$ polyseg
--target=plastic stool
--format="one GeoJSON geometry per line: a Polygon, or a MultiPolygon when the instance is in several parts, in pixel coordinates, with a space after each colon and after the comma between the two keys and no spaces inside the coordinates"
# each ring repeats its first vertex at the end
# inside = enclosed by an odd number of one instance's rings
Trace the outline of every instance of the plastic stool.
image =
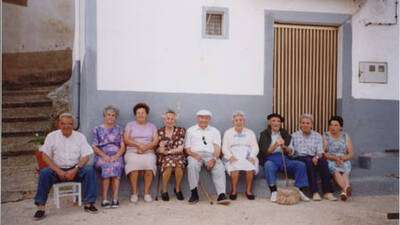
{"type": "Polygon", "coordinates": [[[73,202],[76,202],[77,198],[78,200],[78,205],[80,206],[82,205],[81,188],[81,183],[79,182],[64,182],[60,183],[57,183],[53,185],[54,198],[54,202],[57,208],[60,208],[60,197],[71,196],[73,196],[73,202]]]}

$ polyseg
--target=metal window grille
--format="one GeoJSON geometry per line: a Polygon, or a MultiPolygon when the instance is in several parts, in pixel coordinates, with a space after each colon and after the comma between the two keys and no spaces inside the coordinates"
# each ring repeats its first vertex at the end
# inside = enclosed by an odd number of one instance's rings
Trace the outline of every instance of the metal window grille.
{"type": "Polygon", "coordinates": [[[222,32],[223,26],[222,28],[223,18],[223,14],[211,13],[207,13],[206,18],[206,33],[207,35],[222,36],[222,32]]]}

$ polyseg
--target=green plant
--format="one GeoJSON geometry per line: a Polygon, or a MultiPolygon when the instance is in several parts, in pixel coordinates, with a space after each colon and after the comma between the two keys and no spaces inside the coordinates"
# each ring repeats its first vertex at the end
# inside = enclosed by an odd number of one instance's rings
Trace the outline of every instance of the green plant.
{"type": "Polygon", "coordinates": [[[53,112],[49,116],[49,121],[48,126],[44,129],[43,133],[35,133],[33,139],[30,140],[29,143],[32,143],[38,146],[43,145],[45,141],[46,135],[53,131],[57,129],[56,125],[57,119],[58,118],[57,114],[53,112]]]}
{"type": "Polygon", "coordinates": [[[46,135],[40,134],[39,133],[35,133],[34,138],[29,141],[29,143],[34,143],[36,145],[43,145],[45,140],[46,135]]]}

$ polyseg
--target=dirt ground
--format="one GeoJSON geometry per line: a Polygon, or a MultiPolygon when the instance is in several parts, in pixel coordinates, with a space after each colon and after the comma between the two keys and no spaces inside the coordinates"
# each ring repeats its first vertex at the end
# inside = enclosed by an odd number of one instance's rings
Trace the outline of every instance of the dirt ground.
{"type": "Polygon", "coordinates": [[[56,209],[53,203],[48,204],[47,217],[40,221],[33,221],[32,216],[36,209],[31,200],[26,200],[20,202],[1,204],[1,224],[8,225],[26,225],[30,224],[59,225],[83,224],[88,225],[137,224],[144,225],[157,224],[168,225],[189,224],[193,225],[210,224],[236,224],[245,225],[249,224],[288,225],[314,224],[335,225],[351,224],[370,225],[398,224],[399,220],[388,220],[386,216],[388,212],[399,212],[399,196],[393,195],[384,196],[365,196],[355,197],[347,202],[330,202],[325,200],[320,202],[302,202],[293,206],[284,206],[272,203],[264,198],[259,198],[254,201],[250,201],[241,196],[229,206],[211,205],[203,199],[197,205],[189,205],[187,201],[179,202],[173,196],[170,202],[155,201],[151,203],[144,203],[142,198],[137,205],[130,203],[127,199],[122,201],[119,209],[100,209],[98,214],[88,214],[69,200],[64,200],[60,209],[56,209]]]}

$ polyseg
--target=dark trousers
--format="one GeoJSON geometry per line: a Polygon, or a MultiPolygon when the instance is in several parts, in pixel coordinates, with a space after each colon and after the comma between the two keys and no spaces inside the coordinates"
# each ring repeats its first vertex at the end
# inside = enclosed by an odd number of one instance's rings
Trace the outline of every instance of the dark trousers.
{"type": "MultiPolygon", "coordinates": [[[[267,182],[270,187],[276,185],[277,175],[277,171],[281,172],[284,171],[282,155],[278,152],[268,156],[267,160],[264,164],[264,170],[265,178],[267,182]]],[[[284,156],[288,174],[294,174],[295,178],[295,186],[299,188],[304,188],[308,186],[308,181],[306,172],[306,168],[303,162],[289,159],[287,156],[284,156]]]]}
{"type": "MultiPolygon", "coordinates": [[[[97,190],[96,173],[93,166],[85,166],[79,170],[75,177],[74,181],[81,182],[83,191],[83,203],[95,203],[97,196],[97,190]]],[[[49,191],[54,184],[60,182],[59,178],[55,172],[49,168],[42,168],[40,172],[37,191],[34,201],[36,205],[45,205],[47,201],[49,191]]]]}
{"type": "Polygon", "coordinates": [[[329,172],[328,165],[327,161],[323,159],[319,159],[316,166],[312,161],[313,156],[299,156],[295,158],[305,163],[306,167],[309,184],[309,186],[311,193],[314,193],[318,192],[318,188],[317,175],[319,173],[322,183],[322,191],[324,194],[327,193],[331,193],[333,192],[333,188],[331,182],[331,176],[329,172]]]}

